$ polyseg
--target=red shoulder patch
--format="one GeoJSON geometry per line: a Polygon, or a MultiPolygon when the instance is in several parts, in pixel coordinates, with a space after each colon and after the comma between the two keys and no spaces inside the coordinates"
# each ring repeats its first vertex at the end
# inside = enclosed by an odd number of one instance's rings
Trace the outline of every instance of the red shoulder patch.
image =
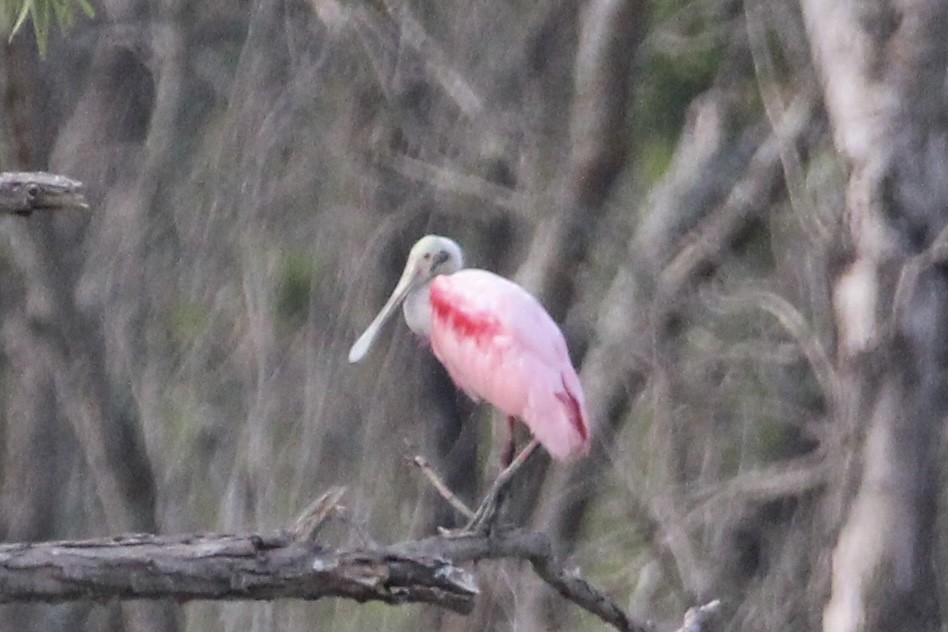
{"type": "Polygon", "coordinates": [[[430,298],[434,318],[456,333],[460,337],[473,340],[479,345],[484,344],[501,332],[502,327],[497,317],[487,311],[474,309],[458,299],[457,295],[451,295],[436,281],[431,285],[430,298]]]}

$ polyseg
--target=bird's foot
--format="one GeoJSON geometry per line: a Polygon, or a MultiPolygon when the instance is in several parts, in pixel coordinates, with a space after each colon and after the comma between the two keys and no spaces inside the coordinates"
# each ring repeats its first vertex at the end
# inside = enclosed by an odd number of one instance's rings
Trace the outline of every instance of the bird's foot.
{"type": "Polygon", "coordinates": [[[507,496],[507,491],[511,481],[510,477],[500,476],[492,485],[474,513],[469,515],[469,519],[465,526],[459,529],[439,529],[440,533],[447,537],[459,537],[473,535],[489,535],[496,530],[501,507],[507,496]]]}
{"type": "Polygon", "coordinates": [[[480,504],[474,515],[469,521],[465,527],[466,531],[483,534],[488,534],[494,530],[499,515],[499,511],[502,501],[505,496],[505,485],[496,489],[492,489],[480,504]]]}
{"type": "Polygon", "coordinates": [[[475,535],[488,535],[495,530],[500,507],[506,495],[506,491],[514,475],[533,453],[540,444],[535,437],[524,449],[500,474],[491,486],[484,499],[473,513],[452,493],[423,458],[417,456],[414,461],[422,470],[442,496],[460,513],[470,519],[465,526],[459,529],[437,528],[443,537],[461,537],[475,535]]]}
{"type": "Polygon", "coordinates": [[[468,521],[465,526],[457,529],[450,529],[439,527],[439,532],[443,537],[458,538],[469,536],[482,536],[489,535],[496,529],[500,506],[504,496],[503,489],[496,489],[492,488],[468,521]]]}

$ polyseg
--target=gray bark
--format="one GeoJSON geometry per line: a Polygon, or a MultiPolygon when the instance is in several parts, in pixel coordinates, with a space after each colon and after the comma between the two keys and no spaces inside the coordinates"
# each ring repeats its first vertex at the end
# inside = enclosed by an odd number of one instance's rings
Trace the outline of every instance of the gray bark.
{"type": "Polygon", "coordinates": [[[932,564],[941,458],[938,448],[946,414],[944,345],[948,342],[948,278],[942,265],[915,266],[916,259],[932,246],[946,225],[948,201],[948,128],[945,117],[945,92],[932,86],[943,85],[948,51],[948,4],[935,0],[899,2],[823,2],[808,0],[802,4],[814,58],[821,76],[835,143],[848,169],[846,250],[832,288],[838,343],[839,398],[836,409],[840,447],[858,441],[859,453],[840,460],[836,491],[827,500],[828,516],[839,515],[839,530],[833,551],[829,600],[822,615],[825,632],[853,632],[859,630],[937,630],[942,625],[932,564]]]}

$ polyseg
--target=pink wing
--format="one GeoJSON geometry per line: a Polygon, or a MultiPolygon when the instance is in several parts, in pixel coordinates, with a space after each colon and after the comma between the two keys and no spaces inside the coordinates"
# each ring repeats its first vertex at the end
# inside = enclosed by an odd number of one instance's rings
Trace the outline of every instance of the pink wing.
{"type": "Polygon", "coordinates": [[[432,321],[430,338],[432,349],[458,386],[475,399],[484,399],[506,414],[522,419],[542,445],[556,458],[563,460],[589,453],[590,437],[581,385],[570,360],[562,333],[537,300],[515,283],[484,270],[466,269],[449,276],[438,276],[431,284],[432,321]]]}

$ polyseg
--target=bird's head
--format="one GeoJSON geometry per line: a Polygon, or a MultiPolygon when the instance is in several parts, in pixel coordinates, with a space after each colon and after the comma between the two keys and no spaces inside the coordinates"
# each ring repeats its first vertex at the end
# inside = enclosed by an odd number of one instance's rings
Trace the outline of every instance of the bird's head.
{"type": "Polygon", "coordinates": [[[408,277],[413,278],[419,286],[441,274],[452,274],[463,267],[463,256],[460,246],[454,241],[446,237],[434,235],[427,235],[419,240],[412,248],[409,254],[400,284],[408,277]]]}
{"type": "Polygon", "coordinates": [[[425,286],[438,275],[455,273],[463,267],[463,256],[460,246],[454,241],[446,237],[431,235],[427,235],[419,240],[411,249],[402,275],[391,295],[376,317],[351,348],[348,358],[350,362],[358,362],[366,355],[380,329],[409,295],[425,286]]]}

